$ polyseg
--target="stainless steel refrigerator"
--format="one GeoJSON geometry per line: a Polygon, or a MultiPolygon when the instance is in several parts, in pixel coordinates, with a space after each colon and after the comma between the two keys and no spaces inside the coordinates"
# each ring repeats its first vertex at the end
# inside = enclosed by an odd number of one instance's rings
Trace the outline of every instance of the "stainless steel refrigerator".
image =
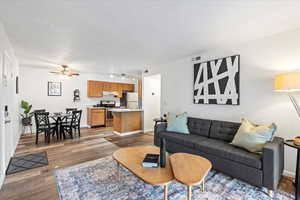
{"type": "Polygon", "coordinates": [[[138,93],[134,92],[127,92],[126,94],[126,98],[127,108],[132,109],[138,109],[139,107],[139,102],[138,93]]]}

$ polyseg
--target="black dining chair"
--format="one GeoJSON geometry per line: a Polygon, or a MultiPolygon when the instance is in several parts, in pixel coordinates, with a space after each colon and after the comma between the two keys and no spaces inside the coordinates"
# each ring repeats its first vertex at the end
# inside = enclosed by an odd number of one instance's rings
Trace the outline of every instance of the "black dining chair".
{"type": "Polygon", "coordinates": [[[45,142],[48,143],[50,142],[50,136],[55,134],[57,129],[56,125],[50,123],[49,118],[49,112],[35,112],[34,114],[35,118],[36,128],[36,142],[34,143],[38,144],[38,141],[39,133],[44,132],[45,138],[45,142]]]}
{"type": "MultiPolygon", "coordinates": [[[[72,112],[77,110],[77,108],[66,108],[66,114],[72,114],[72,112]]],[[[72,116],[69,116],[65,118],[65,122],[71,122],[72,116]]]]}
{"type": "Polygon", "coordinates": [[[77,110],[77,108],[66,108],[66,114],[72,114],[72,112],[77,110]]]}
{"type": "Polygon", "coordinates": [[[76,129],[78,132],[80,138],[80,125],[82,113],[82,110],[74,110],[76,111],[72,111],[72,117],[70,122],[64,123],[61,125],[61,127],[64,135],[65,132],[69,133],[70,136],[73,140],[73,129],[76,133],[76,129]]]}
{"type": "Polygon", "coordinates": [[[34,110],[33,113],[35,113],[46,112],[46,109],[37,109],[39,110],[34,110]]]}

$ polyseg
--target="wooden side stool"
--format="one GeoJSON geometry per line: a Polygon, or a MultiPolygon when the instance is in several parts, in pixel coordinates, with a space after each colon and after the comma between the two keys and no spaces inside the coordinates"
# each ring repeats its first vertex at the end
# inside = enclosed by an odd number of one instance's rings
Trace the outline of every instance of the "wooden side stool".
{"type": "Polygon", "coordinates": [[[187,185],[187,199],[190,200],[192,199],[192,186],[202,184],[201,186],[202,191],[204,191],[205,178],[212,167],[212,166],[211,162],[207,159],[200,156],[195,155],[186,153],[176,153],[170,156],[170,162],[172,166],[173,173],[176,180],[181,183],[187,185]]]}

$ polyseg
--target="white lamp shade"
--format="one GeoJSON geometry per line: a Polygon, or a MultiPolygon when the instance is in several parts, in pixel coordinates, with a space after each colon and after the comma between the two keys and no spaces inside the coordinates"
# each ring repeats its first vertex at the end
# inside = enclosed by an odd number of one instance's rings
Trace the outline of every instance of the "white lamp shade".
{"type": "Polygon", "coordinates": [[[274,84],[274,91],[283,92],[289,92],[300,91],[300,74],[299,72],[296,72],[292,73],[280,74],[275,77],[274,84]]]}

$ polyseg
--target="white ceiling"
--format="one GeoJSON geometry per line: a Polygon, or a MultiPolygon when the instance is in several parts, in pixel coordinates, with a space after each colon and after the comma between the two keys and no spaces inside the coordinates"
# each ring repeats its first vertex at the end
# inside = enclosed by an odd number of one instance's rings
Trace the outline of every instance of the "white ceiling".
{"type": "Polygon", "coordinates": [[[123,72],[134,73],[149,68],[158,63],[163,63],[197,53],[213,47],[222,47],[234,44],[268,36],[300,27],[300,2],[284,0],[254,0],[250,1],[244,0],[229,1],[205,0],[101,0],[0,0],[0,20],[4,25],[17,54],[21,65],[37,67],[52,67],[52,63],[67,64],[81,71],[108,73],[114,72],[119,73],[123,72]]]}

